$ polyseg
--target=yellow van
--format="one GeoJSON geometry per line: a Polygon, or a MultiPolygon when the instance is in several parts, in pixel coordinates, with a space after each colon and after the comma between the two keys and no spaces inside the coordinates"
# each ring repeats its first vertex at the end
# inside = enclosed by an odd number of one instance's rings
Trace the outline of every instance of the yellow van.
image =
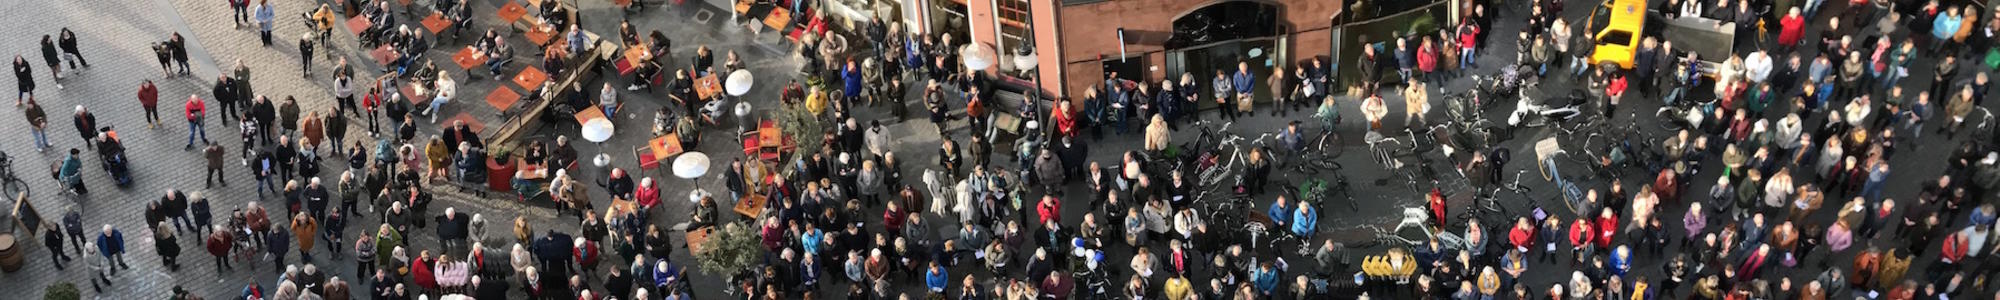
{"type": "Polygon", "coordinates": [[[1647,15],[1647,3],[1643,0],[1609,0],[1604,3],[1595,17],[1604,17],[1609,18],[1603,28],[1593,33],[1595,44],[1594,52],[1590,58],[1590,63],[1599,65],[1614,64],[1623,69],[1633,68],[1633,58],[1640,41],[1647,15]]]}

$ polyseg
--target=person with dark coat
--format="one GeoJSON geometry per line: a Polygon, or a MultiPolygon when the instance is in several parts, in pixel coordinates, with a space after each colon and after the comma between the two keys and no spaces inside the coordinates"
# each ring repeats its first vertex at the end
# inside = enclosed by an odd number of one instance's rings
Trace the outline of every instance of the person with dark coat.
{"type": "Polygon", "coordinates": [[[229,264],[230,259],[228,257],[233,247],[234,243],[235,235],[226,230],[215,230],[208,235],[204,246],[208,253],[214,257],[217,267],[217,273],[233,268],[229,264]]]}
{"type": "MultiPolygon", "coordinates": [[[[508,281],[503,279],[497,280],[486,280],[481,276],[475,276],[470,279],[474,289],[474,295],[479,299],[508,299],[508,294],[510,287],[508,281]]],[[[622,296],[625,294],[612,294],[622,296]]],[[[607,282],[607,285],[613,283],[607,282]]],[[[630,284],[629,282],[624,284],[630,284]]]]}
{"type": "Polygon", "coordinates": [[[51,252],[51,261],[59,271],[64,269],[62,262],[74,260],[63,250],[63,234],[55,226],[48,226],[44,228],[43,237],[43,243],[51,252]]]}
{"type": "Polygon", "coordinates": [[[180,73],[185,74],[191,73],[189,62],[189,55],[184,37],[177,33],[173,33],[167,43],[171,51],[173,59],[180,67],[180,73]]]}
{"type": "Polygon", "coordinates": [[[60,91],[63,87],[60,82],[63,78],[61,71],[62,69],[57,48],[53,41],[52,37],[48,35],[43,35],[41,41],[41,49],[42,55],[51,72],[52,77],[56,80],[56,86],[60,91]]]}
{"type": "Polygon", "coordinates": [[[81,222],[81,212],[72,209],[63,216],[62,221],[64,232],[79,256],[85,252],[84,245],[87,241],[84,235],[83,226],[81,222]]]}
{"type": "Polygon", "coordinates": [[[160,257],[163,264],[171,271],[177,272],[179,268],[178,260],[181,250],[177,236],[169,229],[167,223],[158,223],[154,232],[154,243],[156,254],[160,257]]]}
{"type": "Polygon", "coordinates": [[[184,232],[189,231],[196,231],[189,228],[196,225],[189,217],[188,213],[189,205],[189,200],[186,194],[174,189],[169,189],[161,200],[164,216],[172,220],[176,229],[184,232]]]}
{"type": "Polygon", "coordinates": [[[106,267],[113,276],[116,276],[116,271],[120,268],[128,270],[131,268],[124,262],[125,246],[125,241],[121,231],[115,229],[109,224],[103,226],[96,240],[96,245],[100,254],[107,260],[106,267]],[[113,268],[108,267],[114,261],[119,268],[113,268]]]}
{"type": "Polygon", "coordinates": [[[22,56],[17,55],[14,61],[13,69],[17,79],[17,97],[16,106],[20,106],[25,98],[33,95],[33,91],[35,87],[35,81],[32,75],[32,66],[28,64],[22,56]]]}
{"type": "Polygon", "coordinates": [[[450,251],[462,246],[468,235],[469,222],[470,218],[465,213],[457,212],[455,208],[447,208],[443,214],[435,217],[435,221],[441,226],[435,229],[439,239],[444,244],[447,251],[450,251]]]}
{"type": "MultiPolygon", "coordinates": [[[[259,96],[255,96],[255,102],[249,110],[251,119],[257,123],[258,127],[264,129],[259,131],[260,144],[267,144],[273,141],[270,135],[271,132],[279,130],[274,124],[277,118],[277,110],[275,105],[267,97],[259,96]]],[[[244,85],[238,80],[239,86],[244,85]]],[[[239,93],[243,91],[239,88],[239,93]]]]}
{"type": "Polygon", "coordinates": [[[213,96],[220,105],[221,121],[227,124],[232,116],[240,118],[239,113],[241,113],[237,108],[238,98],[239,94],[235,89],[233,79],[226,76],[219,76],[212,89],[213,96]]]}
{"type": "Polygon", "coordinates": [[[98,134],[97,127],[97,121],[94,114],[89,112],[83,105],[77,105],[73,120],[73,126],[77,129],[79,134],[87,148],[94,149],[95,142],[94,141],[98,134]]]}
{"type": "Polygon", "coordinates": [[[213,228],[209,227],[212,225],[213,215],[210,204],[200,193],[195,193],[192,200],[189,201],[188,210],[194,224],[196,233],[205,234],[213,228]]]}
{"type": "Polygon", "coordinates": [[[77,69],[79,62],[84,68],[91,67],[87,60],[81,55],[77,39],[75,33],[66,27],[60,30],[60,34],[58,38],[58,44],[63,53],[73,60],[69,61],[71,69],[77,69]]]}

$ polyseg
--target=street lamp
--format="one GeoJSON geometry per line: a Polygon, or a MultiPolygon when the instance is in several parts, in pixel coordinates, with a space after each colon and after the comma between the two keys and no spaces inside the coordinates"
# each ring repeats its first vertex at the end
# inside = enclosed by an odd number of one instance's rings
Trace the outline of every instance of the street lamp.
{"type": "MultiPolygon", "coordinates": [[[[1029,90],[1031,94],[1026,97],[1027,103],[1036,114],[1036,124],[1040,125],[1040,130],[1046,131],[1053,127],[1047,121],[1047,115],[1054,112],[1043,113],[1040,106],[1042,94],[1039,78],[1039,72],[1036,72],[1039,60],[1032,43],[1024,41],[1020,48],[1016,49],[1013,61],[1016,68],[1030,77],[1034,86],[1029,90]]],[[[1047,132],[1039,132],[1046,136],[1047,132]]]]}

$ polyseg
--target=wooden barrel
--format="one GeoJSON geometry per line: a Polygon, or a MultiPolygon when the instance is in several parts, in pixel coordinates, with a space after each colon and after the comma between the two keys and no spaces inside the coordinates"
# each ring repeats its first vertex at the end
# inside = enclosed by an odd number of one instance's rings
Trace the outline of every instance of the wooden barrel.
{"type": "Polygon", "coordinates": [[[18,245],[15,234],[7,233],[5,234],[0,234],[0,271],[11,272],[19,271],[23,264],[24,255],[18,245]]]}

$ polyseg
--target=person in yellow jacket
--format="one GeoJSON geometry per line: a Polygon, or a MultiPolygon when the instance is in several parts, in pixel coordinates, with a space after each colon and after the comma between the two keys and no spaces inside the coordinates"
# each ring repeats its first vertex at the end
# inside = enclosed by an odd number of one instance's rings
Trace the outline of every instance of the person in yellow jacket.
{"type": "Polygon", "coordinates": [[[426,176],[426,180],[434,179],[446,176],[451,166],[449,159],[449,146],[444,143],[441,137],[433,135],[425,147],[424,156],[428,171],[426,176]]]}
{"type": "Polygon", "coordinates": [[[1191,294],[1192,288],[1189,280],[1183,275],[1181,276],[1176,276],[1167,280],[1164,284],[1163,289],[1167,299],[1171,300],[1188,299],[1191,294]]]}

